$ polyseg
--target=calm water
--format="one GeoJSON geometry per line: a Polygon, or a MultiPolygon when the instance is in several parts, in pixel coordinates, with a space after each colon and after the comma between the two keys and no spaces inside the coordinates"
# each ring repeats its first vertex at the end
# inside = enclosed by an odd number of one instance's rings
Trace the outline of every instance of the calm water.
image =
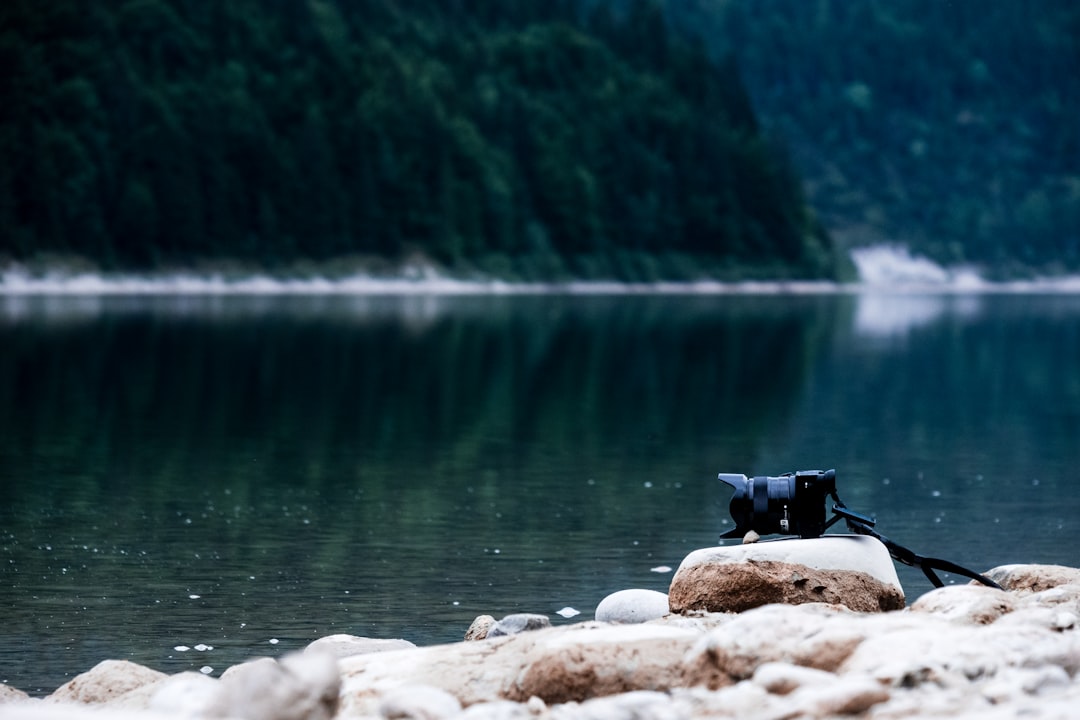
{"type": "MultiPolygon", "coordinates": [[[[666,590],[673,569],[691,549],[711,545],[728,526],[727,497],[714,478],[719,471],[755,474],[834,467],[847,505],[876,515],[882,532],[914,549],[983,570],[1012,561],[1077,564],[1080,519],[1080,296],[821,296],[596,297],[0,298],[0,681],[43,694],[105,658],[125,658],[169,672],[207,667],[215,674],[248,657],[284,653],[330,633],[406,638],[424,644],[458,640],[478,613],[547,612],[571,605],[588,618],[603,595],[629,586],[666,590]]],[[[909,600],[930,588],[919,572],[901,567],[909,600]]]]}

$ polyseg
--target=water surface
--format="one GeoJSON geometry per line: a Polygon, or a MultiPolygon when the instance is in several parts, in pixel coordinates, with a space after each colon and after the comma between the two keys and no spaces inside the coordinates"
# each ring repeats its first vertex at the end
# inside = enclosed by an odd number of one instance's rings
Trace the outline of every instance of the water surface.
{"type": "MultiPolygon", "coordinates": [[[[419,644],[456,641],[478,613],[547,612],[571,605],[588,618],[603,595],[628,586],[666,590],[674,568],[690,550],[713,544],[730,523],[717,472],[774,473],[807,468],[838,468],[840,494],[850,507],[876,515],[883,533],[917,550],[982,570],[1008,562],[1080,563],[1074,550],[1080,507],[1080,295],[798,295],[612,296],[0,297],[0,681],[42,694],[106,658],[125,658],[169,672],[203,668],[214,674],[250,656],[279,654],[331,633],[407,638],[419,644]]],[[[899,569],[910,600],[931,587],[918,571],[899,569]]]]}

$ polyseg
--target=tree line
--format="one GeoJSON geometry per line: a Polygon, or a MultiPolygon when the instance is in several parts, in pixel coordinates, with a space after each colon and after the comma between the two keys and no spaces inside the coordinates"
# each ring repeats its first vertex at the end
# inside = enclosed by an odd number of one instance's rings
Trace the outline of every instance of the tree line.
{"type": "Polygon", "coordinates": [[[808,196],[839,243],[900,240],[943,261],[984,263],[1002,273],[1080,269],[1080,65],[1080,6],[1070,0],[996,0],[892,0],[888,2],[825,0],[735,0],[723,4],[694,0],[663,0],[671,24],[706,43],[715,57],[736,56],[764,126],[789,141],[795,162],[807,182],[808,196]]]}
{"type": "Polygon", "coordinates": [[[807,205],[790,159],[761,132],[734,61],[669,28],[659,4],[641,0],[626,6],[520,0],[224,0],[212,4],[195,0],[7,0],[0,9],[0,252],[18,260],[54,254],[82,256],[108,268],[154,268],[228,259],[275,268],[300,261],[364,258],[395,262],[419,254],[451,268],[480,270],[510,277],[561,277],[830,276],[837,272],[831,242],[807,205]]]}

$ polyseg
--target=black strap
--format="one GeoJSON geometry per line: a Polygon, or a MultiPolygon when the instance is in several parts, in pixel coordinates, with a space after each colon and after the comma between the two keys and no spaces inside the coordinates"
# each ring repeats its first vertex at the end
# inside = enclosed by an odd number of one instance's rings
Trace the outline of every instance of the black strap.
{"type": "Polygon", "coordinates": [[[847,525],[852,532],[873,537],[882,542],[889,551],[891,556],[898,561],[909,566],[919,567],[935,587],[944,587],[943,583],[934,571],[935,569],[965,576],[992,588],[1003,589],[1000,585],[985,576],[946,560],[918,555],[909,549],[899,545],[874,530],[866,523],[846,517],[847,525]]]}

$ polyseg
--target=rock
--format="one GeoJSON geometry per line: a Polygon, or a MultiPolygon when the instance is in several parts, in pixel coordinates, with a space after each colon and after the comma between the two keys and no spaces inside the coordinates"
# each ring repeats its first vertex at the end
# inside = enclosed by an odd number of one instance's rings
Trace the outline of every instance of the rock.
{"type": "Polygon", "coordinates": [[[205,714],[210,717],[231,717],[255,720],[329,720],[336,716],[339,700],[340,678],[337,660],[332,654],[315,652],[286,655],[279,661],[245,663],[219,681],[219,691],[205,714]]]}
{"type": "Polygon", "coordinates": [[[947,619],[978,624],[989,624],[1006,614],[1016,610],[1016,604],[1011,596],[1007,592],[979,584],[971,585],[946,586],[930,591],[919,598],[911,607],[911,612],[921,612],[938,615],[947,619]]]}
{"type": "Polygon", "coordinates": [[[337,634],[317,639],[308,645],[303,652],[317,652],[330,654],[337,658],[347,657],[353,655],[382,652],[412,648],[416,647],[415,643],[402,639],[384,639],[361,637],[345,634],[337,634]]]}
{"type": "Polygon", "coordinates": [[[495,618],[490,615],[481,615],[476,617],[466,632],[463,640],[470,641],[482,640],[486,638],[491,627],[495,622],[495,618]]]}
{"type": "Polygon", "coordinates": [[[21,701],[29,699],[29,695],[22,691],[2,683],[0,683],[0,704],[21,701]]]}
{"type": "Polygon", "coordinates": [[[120,710],[141,711],[148,710],[181,714],[188,717],[200,716],[207,711],[215,698],[218,690],[218,681],[201,673],[189,671],[164,678],[156,682],[141,686],[108,701],[106,705],[110,713],[120,710]]]}
{"type": "Polygon", "coordinates": [[[430,685],[453,694],[463,706],[507,700],[524,703],[534,695],[547,703],[575,701],[634,690],[663,690],[682,685],[683,657],[701,635],[699,631],[660,624],[610,625],[592,621],[472,642],[422,647],[414,650],[348,657],[339,661],[342,672],[341,716],[376,714],[381,697],[404,685],[430,685]]]}
{"type": "Polygon", "coordinates": [[[760,665],[771,662],[782,662],[832,672],[836,672],[865,638],[866,630],[855,620],[860,617],[835,606],[816,604],[806,604],[797,606],[771,605],[750,610],[700,637],[684,660],[685,683],[692,685],[702,685],[714,690],[751,678],[760,665]]]}
{"type": "Polygon", "coordinates": [[[236,677],[250,674],[271,673],[277,672],[277,661],[269,657],[259,657],[247,661],[227,668],[221,675],[221,679],[234,678],[229,682],[237,682],[236,677]]]}
{"type": "Polygon", "coordinates": [[[862,623],[867,634],[842,666],[842,671],[866,674],[895,687],[913,687],[926,683],[942,686],[963,686],[973,681],[992,678],[1011,668],[1024,667],[1033,669],[1044,666],[1058,666],[1072,676],[1080,669],[1080,634],[1056,632],[1032,625],[960,625],[932,616],[914,625],[902,625],[898,623],[862,623]]]}
{"type": "Polygon", "coordinates": [[[1017,592],[1038,592],[1064,585],[1074,584],[1080,586],[1080,569],[1055,565],[1035,565],[1013,564],[996,567],[985,573],[986,577],[996,582],[1005,590],[1017,592]]]}
{"type": "Polygon", "coordinates": [[[669,592],[670,611],[681,613],[694,610],[706,610],[714,612],[740,612],[771,603],[799,604],[819,602],[842,605],[859,612],[877,612],[904,608],[904,595],[887,549],[879,540],[865,536],[834,535],[811,539],[788,539],[698,550],[685,557],[673,579],[669,592]]]}
{"type": "MultiPolygon", "coordinates": [[[[189,717],[196,717],[208,714],[217,699],[220,681],[198,672],[189,671],[172,676],[150,687],[152,693],[147,704],[147,709],[164,713],[171,713],[189,717]]],[[[134,693],[129,693],[121,699],[126,699],[134,693]]]]}
{"type": "Polygon", "coordinates": [[[670,613],[667,595],[658,591],[643,589],[627,589],[610,594],[600,602],[595,611],[595,619],[602,622],[621,623],[638,623],[661,618],[670,613]]]}
{"type": "Polygon", "coordinates": [[[548,703],[561,703],[640,690],[663,690],[683,685],[682,659],[697,635],[687,631],[667,626],[639,624],[601,627],[589,633],[567,634],[545,633],[526,655],[524,665],[505,692],[509,699],[524,701],[535,695],[548,703]],[[639,629],[637,633],[626,632],[632,628],[639,629]]]}
{"type": "Polygon", "coordinates": [[[488,629],[486,638],[491,638],[509,635],[551,627],[550,619],[545,615],[526,613],[506,615],[502,620],[494,623],[488,629]]]}
{"type": "Polygon", "coordinates": [[[93,704],[106,703],[142,686],[153,684],[165,678],[165,674],[128,661],[106,660],[99,663],[92,669],[77,676],[59,688],[46,698],[46,702],[55,702],[93,704]]]}
{"type": "Polygon", "coordinates": [[[417,686],[403,686],[392,691],[383,697],[379,709],[379,715],[390,720],[404,719],[413,720],[439,720],[450,717],[460,712],[462,708],[457,698],[444,690],[430,686],[421,685],[417,686]]]}

